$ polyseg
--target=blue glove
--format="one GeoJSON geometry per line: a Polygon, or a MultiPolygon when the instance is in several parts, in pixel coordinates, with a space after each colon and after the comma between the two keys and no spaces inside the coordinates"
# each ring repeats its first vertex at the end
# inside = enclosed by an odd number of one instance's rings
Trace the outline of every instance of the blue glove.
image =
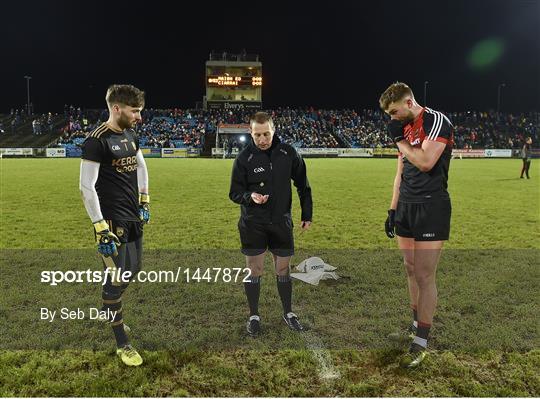
{"type": "Polygon", "coordinates": [[[95,230],[96,234],[97,248],[99,253],[105,257],[116,256],[118,255],[117,247],[121,246],[121,243],[117,236],[110,231],[107,223],[103,220],[93,223],[95,230]]]}
{"type": "Polygon", "coordinates": [[[139,217],[142,223],[145,224],[149,223],[150,218],[149,199],[149,195],[144,193],[140,193],[139,198],[139,217]]]}

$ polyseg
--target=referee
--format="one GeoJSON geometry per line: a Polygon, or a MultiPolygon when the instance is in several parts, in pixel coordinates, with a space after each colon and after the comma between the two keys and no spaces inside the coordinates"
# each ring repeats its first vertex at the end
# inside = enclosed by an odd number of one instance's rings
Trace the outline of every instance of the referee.
{"type": "Polygon", "coordinates": [[[271,116],[264,112],[257,112],[250,119],[252,142],[241,151],[235,161],[233,166],[229,198],[234,202],[241,205],[241,215],[238,223],[242,252],[246,257],[246,264],[251,272],[249,279],[244,285],[250,312],[247,328],[248,335],[257,336],[261,330],[258,306],[265,253],[267,249],[272,253],[274,262],[278,292],[283,306],[283,320],[293,331],[304,331],[297,315],[292,312],[292,285],[289,268],[290,260],[294,252],[293,225],[291,214],[291,205],[292,199],[291,178],[297,189],[302,210],[301,217],[301,230],[309,230],[312,219],[312,200],[311,189],[307,178],[305,162],[292,146],[282,143],[275,134],[275,128],[271,116]]]}

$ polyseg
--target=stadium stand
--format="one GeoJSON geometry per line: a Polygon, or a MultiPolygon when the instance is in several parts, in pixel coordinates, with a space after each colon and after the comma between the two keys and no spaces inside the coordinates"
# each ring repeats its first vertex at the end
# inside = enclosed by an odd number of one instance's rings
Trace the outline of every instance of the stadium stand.
{"type": "Polygon", "coordinates": [[[0,115],[0,147],[45,147],[58,138],[62,132],[66,124],[66,116],[49,113],[29,116],[17,110],[7,115],[0,115]]]}
{"type": "MultiPolygon", "coordinates": [[[[387,116],[379,110],[319,110],[312,108],[290,108],[286,107],[268,111],[273,115],[277,133],[283,141],[296,147],[309,148],[361,148],[392,147],[393,143],[386,133],[387,116]]],[[[250,110],[196,110],[168,109],[164,110],[144,109],[143,114],[143,123],[136,128],[142,148],[204,148],[206,140],[212,146],[218,124],[240,124],[249,122],[250,110]]],[[[86,135],[107,118],[107,110],[83,110],[67,106],[63,115],[47,114],[27,116],[18,111],[13,111],[8,115],[0,115],[0,147],[67,147],[80,146],[86,135]]],[[[532,137],[534,144],[540,141],[540,112],[534,112],[517,114],[469,111],[465,112],[446,112],[455,126],[455,148],[520,148],[525,137],[532,137]]]]}

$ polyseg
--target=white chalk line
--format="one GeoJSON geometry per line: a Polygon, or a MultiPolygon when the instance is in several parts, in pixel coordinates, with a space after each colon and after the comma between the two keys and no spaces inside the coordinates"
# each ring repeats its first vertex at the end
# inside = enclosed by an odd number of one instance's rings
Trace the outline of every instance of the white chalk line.
{"type": "Polygon", "coordinates": [[[326,350],[322,341],[316,334],[310,331],[307,331],[301,334],[301,335],[305,342],[307,348],[311,351],[319,366],[319,377],[323,380],[333,380],[340,377],[339,371],[335,369],[331,356],[328,350],[326,350]]]}

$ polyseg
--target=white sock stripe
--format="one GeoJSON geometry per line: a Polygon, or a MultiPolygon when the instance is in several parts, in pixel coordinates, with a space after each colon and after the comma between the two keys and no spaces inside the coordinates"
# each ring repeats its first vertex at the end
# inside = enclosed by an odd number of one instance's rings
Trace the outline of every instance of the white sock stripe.
{"type": "Polygon", "coordinates": [[[413,321],[413,325],[416,329],[418,327],[418,323],[415,319],[415,321],[413,321]]]}
{"type": "Polygon", "coordinates": [[[423,338],[421,338],[417,336],[415,336],[413,342],[414,343],[419,345],[425,348],[427,348],[427,340],[423,338]]]}
{"type": "Polygon", "coordinates": [[[250,315],[249,321],[254,320],[260,321],[260,317],[257,315],[252,315],[251,317],[250,315]]]}

